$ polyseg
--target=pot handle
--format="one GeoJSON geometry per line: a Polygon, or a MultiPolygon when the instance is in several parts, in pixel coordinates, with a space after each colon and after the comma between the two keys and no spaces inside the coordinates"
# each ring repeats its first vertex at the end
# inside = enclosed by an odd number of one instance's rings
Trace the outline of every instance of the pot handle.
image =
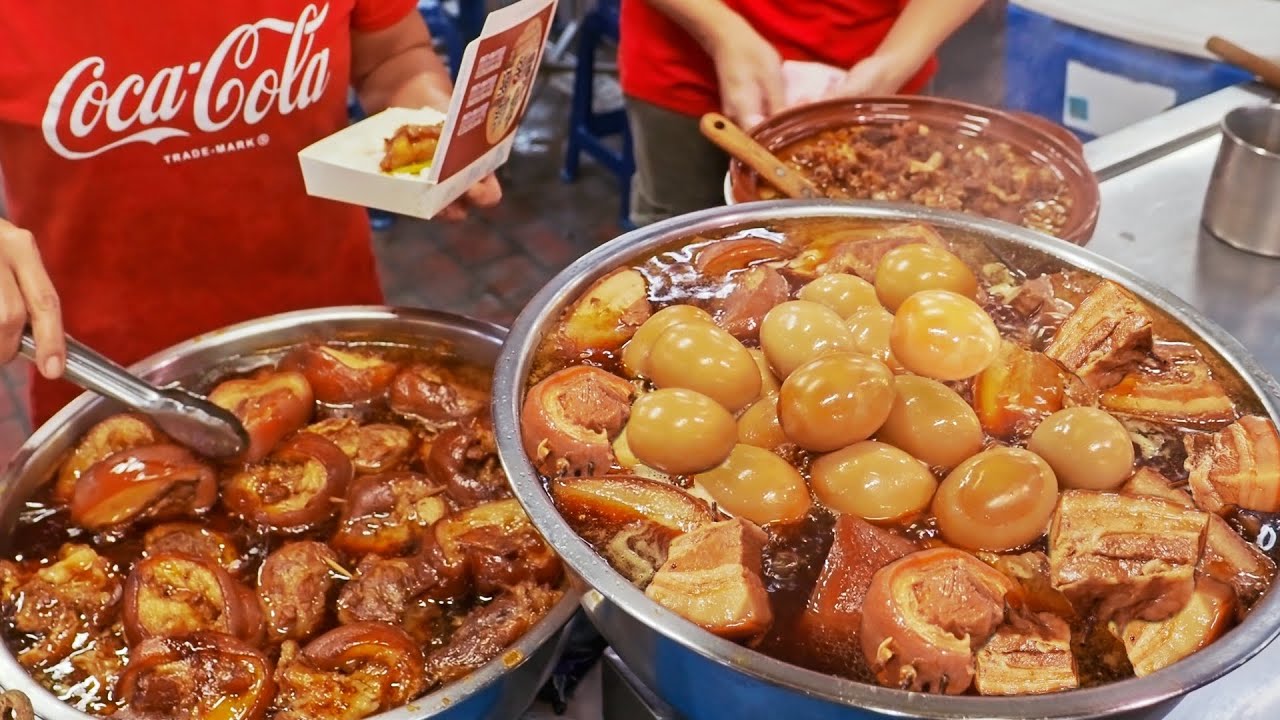
{"type": "Polygon", "coordinates": [[[29,699],[23,692],[16,690],[0,691],[0,720],[35,720],[34,709],[29,699]]]}
{"type": "Polygon", "coordinates": [[[1082,156],[1084,148],[1083,143],[1072,131],[1061,125],[1041,116],[1026,111],[1014,111],[1009,113],[1018,120],[1046,134],[1053,136],[1064,144],[1074,153],[1082,156]]]}

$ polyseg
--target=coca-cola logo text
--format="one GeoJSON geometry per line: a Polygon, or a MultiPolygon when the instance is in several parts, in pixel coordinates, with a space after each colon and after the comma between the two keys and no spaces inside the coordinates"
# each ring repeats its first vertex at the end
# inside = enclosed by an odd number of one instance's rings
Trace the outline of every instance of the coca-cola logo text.
{"type": "Polygon", "coordinates": [[[107,60],[97,56],[85,58],[68,69],[53,89],[41,123],[46,142],[58,154],[69,159],[89,158],[121,146],[141,142],[156,144],[169,138],[190,136],[194,132],[215,133],[238,121],[252,127],[273,111],[284,116],[320,100],[330,83],[329,48],[315,48],[316,33],[328,18],[329,6],[306,5],[296,21],[268,18],[234,28],[217,46],[207,60],[165,67],[149,79],[132,73],[113,85],[107,82],[107,60]],[[272,65],[261,50],[271,35],[288,36],[288,48],[281,63],[272,65]],[[261,67],[255,79],[244,76],[261,67]]]}

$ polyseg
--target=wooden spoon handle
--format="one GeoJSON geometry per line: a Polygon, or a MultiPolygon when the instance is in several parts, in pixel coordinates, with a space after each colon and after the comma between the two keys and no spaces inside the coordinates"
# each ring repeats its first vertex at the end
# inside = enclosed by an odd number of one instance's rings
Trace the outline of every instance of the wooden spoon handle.
{"type": "Polygon", "coordinates": [[[1280,89],[1280,65],[1274,62],[1253,53],[1219,36],[1211,36],[1206,43],[1206,49],[1227,62],[1240,67],[1253,73],[1265,83],[1275,89],[1280,89]]]}
{"type": "Polygon", "coordinates": [[[756,141],[729,119],[718,113],[707,113],[701,117],[700,126],[702,134],[722,149],[754,170],[766,181],[790,198],[819,198],[823,195],[804,175],[782,162],[767,149],[756,141]]]}

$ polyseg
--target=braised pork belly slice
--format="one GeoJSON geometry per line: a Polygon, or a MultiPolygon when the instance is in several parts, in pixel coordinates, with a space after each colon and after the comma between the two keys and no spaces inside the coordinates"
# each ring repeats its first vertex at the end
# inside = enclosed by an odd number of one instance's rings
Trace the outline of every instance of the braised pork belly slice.
{"type": "Polygon", "coordinates": [[[974,686],[981,695],[1000,696],[1050,693],[1079,687],[1079,677],[1071,646],[1071,631],[1066,621],[1051,613],[1010,613],[1010,617],[976,654],[974,686]]]}
{"type": "Polygon", "coordinates": [[[632,476],[602,476],[579,478],[558,478],[548,483],[548,489],[562,515],[575,531],[586,540],[629,580],[643,590],[666,561],[671,543],[675,538],[704,524],[714,522],[718,516],[708,503],[667,482],[632,476]]]}
{"type": "Polygon", "coordinates": [[[1160,473],[1148,467],[1138,469],[1120,488],[1120,492],[1127,495],[1153,497],[1173,502],[1188,508],[1194,508],[1195,504],[1190,495],[1184,491],[1175,487],[1160,473]]]}
{"type": "Polygon", "coordinates": [[[1092,388],[1102,391],[1118,383],[1124,375],[1146,356],[1152,345],[1152,320],[1145,306],[1126,290],[1109,281],[1102,281],[1095,290],[1084,298],[1063,324],[1044,353],[1073,372],[1092,388]]]}
{"type": "Polygon", "coordinates": [[[1237,533],[1220,517],[1212,515],[1208,527],[1206,545],[1199,567],[1200,571],[1207,576],[1229,585],[1235,592],[1244,609],[1253,605],[1267,590],[1275,573],[1275,563],[1255,545],[1247,541],[1237,533]]]}
{"type": "Polygon", "coordinates": [[[878,570],[896,560],[921,549],[916,543],[851,515],[842,515],[836,521],[833,531],[833,543],[800,622],[801,631],[815,646],[831,650],[833,656],[843,656],[857,646],[863,604],[873,576],[878,570]]]}
{"type": "Polygon", "coordinates": [[[1063,491],[1051,520],[1049,532],[1049,557],[1052,582],[1079,608],[1096,605],[1095,615],[1104,620],[1113,618],[1163,620],[1179,610],[1190,595],[1194,585],[1194,573],[1204,545],[1209,515],[1162,499],[1079,490],[1063,491]]]}
{"type": "Polygon", "coordinates": [[[416,173],[430,166],[435,154],[442,133],[443,123],[434,124],[408,124],[400,126],[391,137],[384,139],[384,155],[380,161],[380,170],[388,173],[397,172],[416,173]]]}
{"type": "Polygon", "coordinates": [[[1049,559],[1045,552],[1033,551],[1019,554],[1002,555],[980,551],[976,555],[1019,585],[1017,602],[1020,606],[1037,613],[1047,612],[1072,621],[1076,616],[1075,609],[1065,595],[1053,585],[1049,559]]]}
{"type": "Polygon", "coordinates": [[[1196,582],[1194,591],[1182,609],[1168,619],[1157,622],[1134,620],[1125,624],[1122,633],[1122,640],[1136,676],[1142,677],[1172,664],[1205,647],[1223,634],[1231,625],[1235,610],[1236,596],[1229,586],[1207,577],[1202,577],[1196,582]]]}
{"type": "MultiPolygon", "coordinates": [[[[1275,564],[1255,545],[1245,540],[1220,516],[1210,515],[1206,535],[1205,547],[1198,568],[1201,573],[1230,586],[1244,607],[1250,606],[1265,592],[1275,571],[1275,564]]],[[[1159,473],[1149,468],[1142,468],[1133,475],[1120,490],[1125,494],[1158,497],[1189,508],[1195,507],[1192,497],[1186,491],[1174,487],[1159,473]]]]}
{"type": "Polygon", "coordinates": [[[1249,510],[1271,513],[1280,512],[1280,436],[1274,423],[1265,417],[1246,416],[1214,435],[1191,435],[1185,438],[1187,453],[1186,468],[1189,474],[1190,487],[1197,506],[1221,516],[1233,506],[1249,510]]]}
{"type": "Polygon", "coordinates": [[[790,288],[785,278],[774,268],[767,266],[754,266],[737,273],[727,284],[727,294],[713,301],[714,318],[717,324],[738,339],[747,342],[758,339],[760,327],[764,317],[773,307],[789,299],[790,288]]]}
{"type": "Polygon", "coordinates": [[[812,279],[820,275],[834,273],[853,273],[869,281],[873,281],[876,268],[883,256],[891,250],[904,245],[920,243],[948,249],[941,235],[931,226],[920,224],[900,224],[887,227],[871,226],[833,229],[829,234],[821,235],[792,259],[784,268],[787,273],[805,279],[812,279]]]}
{"type": "Polygon", "coordinates": [[[1101,407],[1111,413],[1153,421],[1204,428],[1219,427],[1234,420],[1236,416],[1234,404],[1221,384],[1214,379],[1210,368],[1194,347],[1183,343],[1156,342],[1153,353],[1159,361],[1156,367],[1139,369],[1129,373],[1099,398],[1101,407]]]}
{"type": "Polygon", "coordinates": [[[685,618],[717,635],[732,639],[743,639],[758,636],[771,627],[773,616],[767,592],[762,581],[762,553],[767,537],[763,530],[746,520],[737,519],[708,524],[675,539],[671,544],[667,560],[654,576],[646,591],[648,597],[685,618]]]}
{"type": "Polygon", "coordinates": [[[595,281],[564,313],[552,336],[557,355],[568,360],[576,360],[588,354],[619,350],[653,312],[648,297],[648,286],[644,275],[635,269],[621,268],[595,281]]]}

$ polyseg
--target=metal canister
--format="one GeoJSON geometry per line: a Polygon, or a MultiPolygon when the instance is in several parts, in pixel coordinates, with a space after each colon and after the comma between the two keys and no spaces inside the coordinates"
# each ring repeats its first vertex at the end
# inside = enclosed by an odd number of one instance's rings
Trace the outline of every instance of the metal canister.
{"type": "Polygon", "coordinates": [[[1222,142],[1207,192],[1201,222],[1210,235],[1238,249],[1265,256],[1280,257],[1280,104],[1239,107],[1226,115],[1221,123],[1222,142]]]}

